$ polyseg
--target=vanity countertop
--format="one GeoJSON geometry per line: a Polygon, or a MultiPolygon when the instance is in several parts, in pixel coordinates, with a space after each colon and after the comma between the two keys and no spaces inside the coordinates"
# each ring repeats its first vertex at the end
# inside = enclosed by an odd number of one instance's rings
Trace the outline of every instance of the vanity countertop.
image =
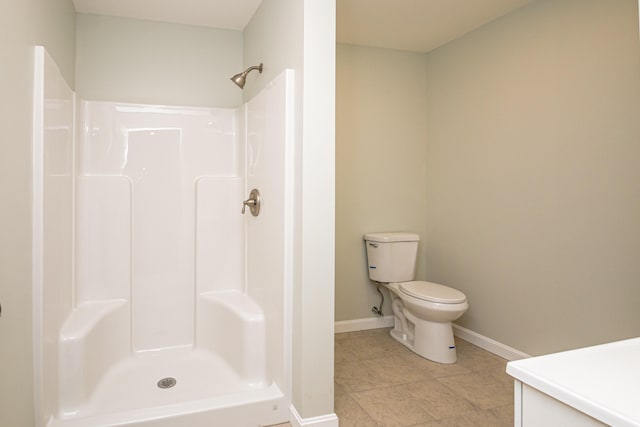
{"type": "Polygon", "coordinates": [[[617,426],[640,426],[640,337],[627,340],[509,362],[507,366],[507,373],[516,379],[606,424],[617,426]]]}

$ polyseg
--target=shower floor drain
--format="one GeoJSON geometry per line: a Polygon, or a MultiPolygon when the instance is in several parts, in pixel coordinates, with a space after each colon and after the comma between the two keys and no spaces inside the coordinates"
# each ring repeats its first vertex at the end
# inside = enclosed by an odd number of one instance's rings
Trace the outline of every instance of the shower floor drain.
{"type": "Polygon", "coordinates": [[[158,381],[157,386],[162,389],[166,389],[175,386],[177,382],[175,378],[169,377],[162,379],[158,381]]]}

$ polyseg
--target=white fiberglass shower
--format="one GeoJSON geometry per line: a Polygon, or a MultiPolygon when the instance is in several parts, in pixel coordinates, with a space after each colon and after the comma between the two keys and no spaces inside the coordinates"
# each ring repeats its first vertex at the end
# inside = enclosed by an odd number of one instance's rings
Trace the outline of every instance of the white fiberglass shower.
{"type": "Polygon", "coordinates": [[[34,360],[37,426],[83,427],[102,426],[256,426],[288,421],[290,400],[292,211],[293,72],[285,71],[245,105],[237,109],[158,106],[77,100],[42,47],[37,48],[34,133],[34,360]],[[252,188],[260,190],[262,205],[258,217],[240,211],[252,188]]]}

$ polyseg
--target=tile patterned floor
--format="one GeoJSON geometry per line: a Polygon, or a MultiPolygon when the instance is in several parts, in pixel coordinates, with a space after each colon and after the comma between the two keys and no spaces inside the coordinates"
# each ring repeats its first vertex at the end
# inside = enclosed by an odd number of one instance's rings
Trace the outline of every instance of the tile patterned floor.
{"type": "MultiPolygon", "coordinates": [[[[339,427],[392,427],[401,426],[424,427],[492,427],[513,426],[513,380],[505,372],[507,361],[460,339],[456,338],[458,350],[458,363],[451,365],[443,365],[421,358],[389,336],[389,328],[339,334],[335,334],[335,411],[339,418],[339,427]]],[[[292,427],[288,422],[274,427],[292,427]]]]}
{"type": "Polygon", "coordinates": [[[454,427],[513,426],[513,381],[505,372],[507,361],[457,338],[458,362],[450,366],[424,360],[390,337],[388,328],[335,334],[335,409],[341,427],[413,426],[418,427],[450,426],[454,427]]]}

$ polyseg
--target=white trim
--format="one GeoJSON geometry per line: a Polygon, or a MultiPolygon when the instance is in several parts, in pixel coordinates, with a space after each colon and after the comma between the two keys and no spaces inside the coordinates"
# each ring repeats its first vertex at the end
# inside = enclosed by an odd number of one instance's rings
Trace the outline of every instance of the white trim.
{"type": "Polygon", "coordinates": [[[514,427],[522,427],[522,403],[523,383],[515,378],[514,380],[514,427]]]}
{"type": "Polygon", "coordinates": [[[394,316],[390,315],[381,317],[374,317],[342,321],[336,321],[334,325],[334,332],[337,333],[350,332],[363,330],[374,329],[389,327],[394,327],[394,316]]]}
{"type": "Polygon", "coordinates": [[[44,386],[43,373],[43,317],[44,267],[44,96],[45,58],[46,52],[43,46],[35,46],[34,53],[34,75],[32,137],[32,251],[32,284],[33,372],[33,382],[35,418],[35,426],[41,426],[44,418],[43,403],[44,386]]]}
{"type": "MultiPolygon", "coordinates": [[[[475,332],[452,323],[454,335],[485,350],[497,355],[510,361],[532,357],[523,352],[475,332]]],[[[382,317],[375,317],[342,321],[336,321],[334,325],[334,332],[339,333],[381,328],[390,327],[394,327],[394,316],[389,315],[382,317]]]]}
{"type": "Polygon", "coordinates": [[[525,353],[487,337],[453,323],[454,335],[470,343],[510,361],[513,360],[517,360],[532,357],[525,353]]]}
{"type": "MultiPolygon", "coordinates": [[[[295,179],[294,175],[295,163],[294,153],[295,149],[295,71],[287,68],[284,72],[285,88],[285,132],[284,199],[284,309],[284,379],[283,390],[288,403],[292,401],[293,355],[293,314],[294,262],[295,258],[294,251],[295,241],[294,218],[295,206],[294,185],[295,179]]],[[[248,168],[245,161],[245,173],[248,168]]],[[[245,129],[245,139],[248,134],[245,129]]],[[[247,148],[245,146],[245,157],[247,148]]]]}
{"type": "Polygon", "coordinates": [[[290,421],[292,427],[339,427],[338,417],[335,413],[319,416],[307,418],[302,418],[293,405],[290,405],[290,410],[291,414],[290,421]]]}

